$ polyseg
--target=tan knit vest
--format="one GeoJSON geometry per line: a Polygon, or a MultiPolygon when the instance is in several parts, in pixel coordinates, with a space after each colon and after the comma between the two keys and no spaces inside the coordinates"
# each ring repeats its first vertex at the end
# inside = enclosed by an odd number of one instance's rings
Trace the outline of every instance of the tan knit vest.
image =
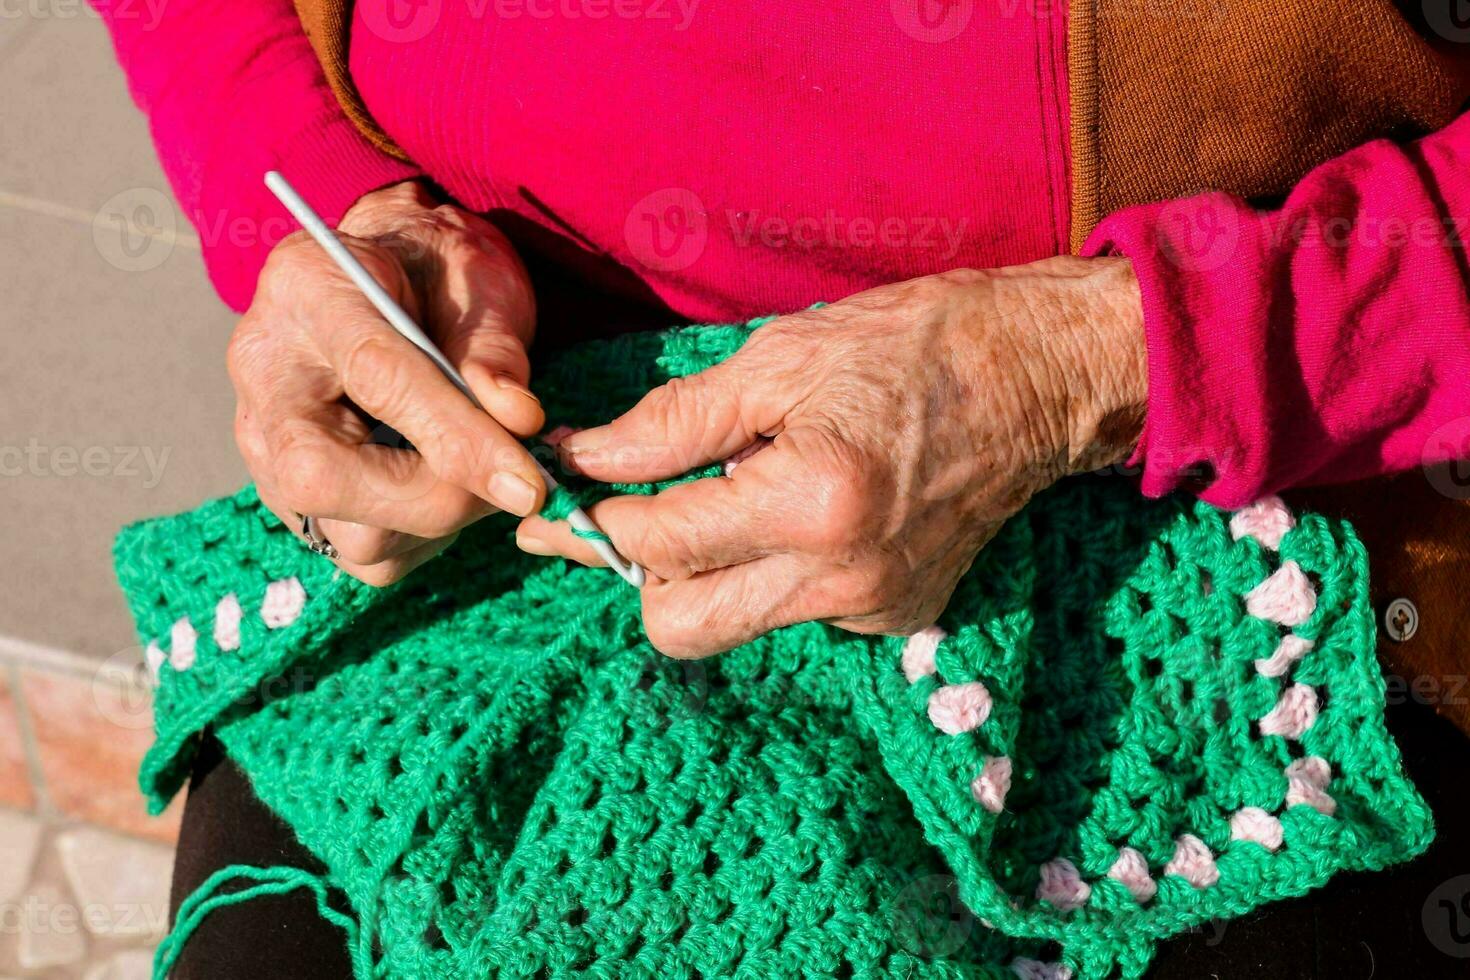
{"type": "MultiPolygon", "coordinates": [[[[1458,0],[1212,0],[1070,0],[1069,55],[1073,167],[1072,241],[1075,250],[1101,217],[1123,206],[1213,189],[1230,191],[1265,205],[1283,194],[1311,167],[1375,137],[1412,138],[1444,126],[1459,112],[1470,90],[1470,24],[1453,19],[1458,0]]],[[[1382,649],[1392,669],[1430,689],[1423,695],[1470,732],[1470,685],[1454,686],[1470,667],[1470,500],[1470,482],[1457,494],[1455,479],[1414,472],[1395,479],[1293,495],[1304,504],[1353,518],[1372,555],[1375,600],[1382,611],[1392,599],[1408,598],[1420,612],[1417,632],[1408,641],[1385,640],[1382,649]]],[[[364,109],[346,66],[350,0],[295,0],[302,24],[346,113],[375,144],[402,160],[407,158],[364,109]]]]}

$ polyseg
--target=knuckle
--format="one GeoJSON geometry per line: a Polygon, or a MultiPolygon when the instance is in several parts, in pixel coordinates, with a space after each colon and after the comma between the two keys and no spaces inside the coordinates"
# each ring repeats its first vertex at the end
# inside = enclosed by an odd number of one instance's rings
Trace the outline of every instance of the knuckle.
{"type": "Polygon", "coordinates": [[[256,367],[268,353],[265,349],[268,335],[264,321],[248,313],[238,322],[225,351],[225,363],[228,376],[237,391],[250,388],[256,367]]]}
{"type": "Polygon", "coordinates": [[[683,580],[704,569],[694,555],[683,537],[662,522],[652,522],[644,528],[641,555],[647,568],[660,578],[669,581],[683,580]]]}
{"type": "Polygon", "coordinates": [[[420,447],[431,461],[432,469],[438,480],[466,489],[484,482],[479,477],[483,468],[484,455],[475,437],[469,433],[439,427],[431,430],[426,446],[420,447]]]}
{"type": "Polygon", "coordinates": [[[832,472],[826,475],[815,477],[810,484],[813,494],[811,510],[802,532],[808,544],[824,551],[845,551],[857,542],[869,514],[869,503],[865,492],[858,481],[839,472],[832,472]]]}
{"type": "Polygon", "coordinates": [[[421,517],[421,522],[414,530],[417,536],[429,539],[441,539],[448,538],[456,534],[475,519],[477,515],[471,512],[468,507],[457,508],[437,510],[421,517]]]}
{"type": "Polygon", "coordinates": [[[369,586],[381,588],[395,583],[404,577],[406,573],[405,567],[401,563],[393,561],[350,569],[348,573],[358,580],[369,586]]]}
{"type": "Polygon", "coordinates": [[[361,407],[391,423],[406,405],[407,389],[403,352],[386,338],[369,334],[353,342],[344,352],[341,363],[341,380],[346,388],[355,393],[361,407]],[[364,399],[370,404],[361,404],[364,399]]]}
{"type": "Polygon", "coordinates": [[[269,452],[268,466],[283,498],[296,512],[320,516],[334,510],[338,502],[337,483],[341,476],[335,466],[321,452],[287,436],[269,452]]]}
{"type": "Polygon", "coordinates": [[[258,469],[262,469],[267,455],[263,438],[258,427],[242,404],[237,406],[233,424],[233,434],[238,449],[248,469],[254,474],[258,469]]]}
{"type": "Polygon", "coordinates": [[[397,538],[395,532],[360,525],[340,528],[327,536],[345,560],[354,564],[367,566],[382,563],[391,557],[391,549],[397,538]]]}

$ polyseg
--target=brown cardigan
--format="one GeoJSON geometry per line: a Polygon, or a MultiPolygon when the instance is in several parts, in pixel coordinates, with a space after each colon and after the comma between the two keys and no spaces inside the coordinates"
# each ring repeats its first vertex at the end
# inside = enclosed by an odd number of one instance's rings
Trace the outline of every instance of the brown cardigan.
{"type": "MultiPolygon", "coordinates": [[[[1122,207],[1212,189],[1229,191],[1264,204],[1283,194],[1312,167],[1375,137],[1412,138],[1448,124],[1470,95],[1470,31],[1451,19],[1457,0],[1163,0],[1071,0],[1069,34],[1073,177],[1072,240],[1075,250],[1102,216],[1122,207]]],[[[1470,684],[1462,683],[1470,663],[1470,491],[1444,493],[1454,480],[1414,472],[1393,479],[1290,495],[1295,501],[1354,521],[1373,558],[1374,595],[1381,617],[1393,600],[1407,597],[1419,611],[1418,630],[1407,640],[1392,639],[1383,627],[1381,651],[1410,696],[1428,699],[1470,733],[1470,684]]],[[[346,66],[350,0],[294,0],[307,34],[346,113],[374,143],[396,157],[408,159],[365,110],[346,66]]]]}

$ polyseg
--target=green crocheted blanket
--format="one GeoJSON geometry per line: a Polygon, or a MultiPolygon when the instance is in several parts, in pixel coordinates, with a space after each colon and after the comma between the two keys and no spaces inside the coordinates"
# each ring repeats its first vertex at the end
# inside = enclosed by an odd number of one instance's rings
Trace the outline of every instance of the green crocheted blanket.
{"type": "MultiPolygon", "coordinates": [[[[141,786],[156,811],[184,785],[199,732],[210,726],[259,794],[328,870],[230,867],[188,900],[158,956],[161,976],[199,919],[220,905],[305,886],[343,932],[358,977],[472,978],[581,973],[611,977],[1131,977],[1143,974],[1160,939],[1317,887],[1340,870],[1378,868],[1422,852],[1432,837],[1431,813],[1405,777],[1385,723],[1363,549],[1348,527],[1267,501],[1232,516],[1191,500],[1144,501],[1126,480],[1072,479],[1034,500],[980,556],[937,626],[910,639],[856,636],[814,623],[787,628],[706,662],[670,662],[645,642],[635,593],[611,573],[520,554],[508,519],[488,518],[402,584],[375,591],[307,552],[260,504],[252,490],[122,532],[116,564],[158,683],[155,744],[142,765],[141,786]]],[[[540,366],[538,388],[553,423],[600,423],[666,378],[702,369],[735,351],[759,322],[620,337],[568,350],[540,366]]]]}

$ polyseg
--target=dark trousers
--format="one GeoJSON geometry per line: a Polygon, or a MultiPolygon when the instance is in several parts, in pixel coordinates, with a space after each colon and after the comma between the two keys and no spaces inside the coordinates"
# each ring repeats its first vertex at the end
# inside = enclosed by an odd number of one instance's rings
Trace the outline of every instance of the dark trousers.
{"type": "MultiPolygon", "coordinates": [[[[1409,978],[1417,980],[1470,977],[1470,793],[1466,787],[1470,742],[1424,705],[1411,702],[1389,708],[1389,726],[1403,748],[1409,772],[1434,809],[1439,836],[1426,856],[1384,872],[1338,876],[1324,889],[1294,901],[1276,904],[1245,918],[1210,925],[1164,944],[1149,976],[1161,980],[1306,980],[1355,980],[1409,978]]],[[[324,980],[351,976],[341,931],[320,918],[310,894],[300,891],[220,909],[207,918],[186,945],[173,976],[181,980],[324,980]]],[[[185,810],[173,880],[173,908],[216,869],[231,864],[290,865],[321,872],[321,865],[296,840],[288,828],[256,798],[243,774],[225,757],[214,738],[205,737],[196,765],[185,810]]]]}

